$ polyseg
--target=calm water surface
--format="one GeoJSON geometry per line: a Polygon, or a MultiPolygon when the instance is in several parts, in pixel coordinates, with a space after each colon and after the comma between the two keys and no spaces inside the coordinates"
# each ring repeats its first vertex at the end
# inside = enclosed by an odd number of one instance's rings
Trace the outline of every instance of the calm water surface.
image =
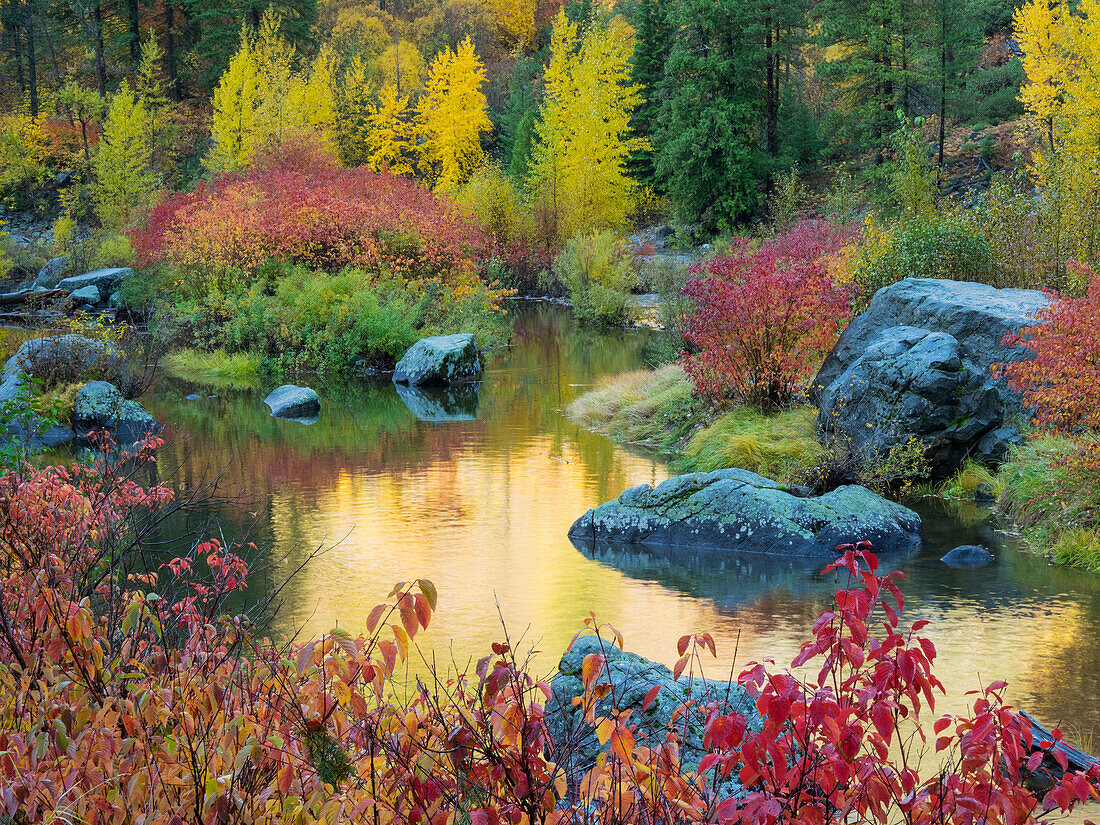
{"type": "MultiPolygon", "coordinates": [[[[625,448],[567,422],[560,411],[599,378],[645,365],[657,343],[653,333],[596,333],[576,328],[564,311],[542,304],[518,306],[514,346],[494,357],[476,396],[454,399],[445,412],[468,420],[420,421],[388,382],[322,387],[323,413],[313,426],[269,418],[260,393],[226,393],[187,402],[186,394],[205,391],[183,384],[163,383],[148,404],[161,421],[173,422],[156,472],[180,488],[218,471],[238,501],[212,510],[227,537],[254,523],[254,536],[277,562],[267,581],[282,579],[317,547],[328,548],[285,587],[273,635],[320,634],[337,625],[363,633],[366,614],[398,580],[430,577],[440,592],[439,612],[419,642],[423,661],[467,663],[502,637],[501,616],[513,638],[540,651],[535,668],[547,674],[589,610],[623,631],[628,649],[671,664],[680,634],[708,630],[719,642],[715,675],[756,659],[790,660],[828,599],[831,585],[811,569],[759,558],[627,550],[579,551],[565,536],[577,516],[635,484],[660,482],[671,473],[660,457],[625,448]]],[[[951,694],[938,708],[961,711],[964,691],[996,678],[1008,679],[1013,702],[1088,744],[1100,724],[1100,578],[1057,568],[1016,549],[978,510],[952,515],[934,502],[923,508],[926,544],[917,556],[892,562],[903,570],[908,619],[932,619],[927,632],[940,650],[939,673],[951,694]],[[999,552],[995,565],[974,571],[954,571],[936,561],[950,547],[982,542],[999,552]]]]}

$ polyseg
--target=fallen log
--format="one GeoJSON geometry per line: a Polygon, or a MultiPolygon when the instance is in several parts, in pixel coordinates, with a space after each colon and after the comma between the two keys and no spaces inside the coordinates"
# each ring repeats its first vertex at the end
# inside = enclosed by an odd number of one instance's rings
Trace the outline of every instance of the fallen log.
{"type": "Polygon", "coordinates": [[[1020,716],[1030,727],[1032,742],[1031,752],[1041,751],[1040,743],[1049,742],[1053,743],[1036,769],[1023,777],[1025,786],[1034,792],[1044,794],[1048,791],[1068,773],[1087,770],[1099,761],[1064,741],[1055,741],[1053,733],[1025,711],[1019,711],[1020,716]],[[1063,770],[1055,754],[1063,754],[1068,766],[1063,770]]]}
{"type": "Polygon", "coordinates": [[[46,290],[25,290],[17,292],[7,293],[0,293],[0,306],[6,306],[41,300],[42,301],[48,300],[59,297],[65,294],[65,290],[59,289],[50,289],[46,290]]]}

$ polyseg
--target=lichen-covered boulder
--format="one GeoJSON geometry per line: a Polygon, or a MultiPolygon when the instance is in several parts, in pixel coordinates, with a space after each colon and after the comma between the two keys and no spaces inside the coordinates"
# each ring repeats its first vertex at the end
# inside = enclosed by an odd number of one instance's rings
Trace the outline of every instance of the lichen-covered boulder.
{"type": "Polygon", "coordinates": [[[75,400],[72,418],[76,436],[86,439],[93,431],[107,431],[118,444],[131,444],[157,432],[160,427],[155,419],[137,402],[124,399],[117,387],[105,381],[92,381],[80,388],[75,400]]]}
{"type": "Polygon", "coordinates": [[[976,283],[931,279],[907,279],[877,291],[865,313],[853,320],[825,361],[811,388],[811,398],[819,408],[818,425],[826,441],[842,439],[855,454],[872,458],[916,438],[926,446],[925,457],[934,476],[943,477],[955,471],[968,456],[995,462],[1003,459],[1009,447],[1021,439],[1021,427],[1029,417],[1015,394],[992,372],[992,365],[1027,357],[1025,348],[1003,346],[1002,338],[1036,322],[1034,315],[1049,303],[1044,293],[1031,290],[999,289],[976,283]]]}
{"type": "Polygon", "coordinates": [[[74,334],[33,339],[23,343],[12,357],[6,362],[0,375],[0,401],[15,399],[26,375],[75,382],[90,373],[101,374],[124,370],[125,365],[122,356],[116,349],[102,341],[74,334]]]}
{"type": "MultiPolygon", "coordinates": [[[[602,749],[591,725],[583,721],[583,708],[573,704],[573,699],[583,695],[582,669],[585,657],[602,652],[606,659],[605,669],[597,681],[610,684],[610,692],[596,703],[595,716],[609,715],[611,710],[632,710],[630,719],[649,740],[647,744],[652,748],[660,743],[662,734],[673,727],[678,735],[681,760],[685,770],[696,770],[705,751],[703,744],[704,707],[711,702],[719,702],[726,713],[740,712],[752,731],[759,732],[762,725],[753,700],[737,682],[681,678],[677,681],[667,667],[616,647],[593,636],[581,636],[562,657],[557,672],[551,682],[551,698],[546,707],[548,728],[555,747],[555,760],[573,782],[577,781],[595,761],[602,749]],[[645,697],[655,687],[660,687],[650,706],[645,707],[645,697]],[[676,723],[672,722],[673,714],[689,700],[691,705],[681,711],[676,723]]],[[[719,785],[719,797],[736,795],[741,789],[736,774],[719,785]]]]}
{"type": "Polygon", "coordinates": [[[481,377],[483,368],[475,337],[471,334],[455,334],[421,339],[408,350],[397,364],[393,377],[395,383],[413,386],[424,385],[441,385],[464,381],[476,380],[481,377]]]}
{"type": "Polygon", "coordinates": [[[292,385],[282,385],[274,390],[265,398],[265,402],[271,410],[271,415],[275,417],[293,419],[310,419],[320,414],[320,400],[318,394],[311,388],[292,385]]]}
{"type": "Polygon", "coordinates": [[[51,259],[41,268],[33,283],[34,288],[54,288],[64,276],[68,274],[71,269],[71,264],[69,256],[59,256],[51,259]]]}
{"type": "Polygon", "coordinates": [[[582,541],[714,549],[810,557],[836,557],[838,545],[868,541],[879,553],[900,553],[918,550],[921,542],[921,522],[917,513],[859,486],[845,486],[819,496],[793,495],[791,488],[748,471],[736,468],[677,476],[654,487],[643,485],[626,490],[619,498],[588,511],[569,530],[570,538],[582,541]]]}

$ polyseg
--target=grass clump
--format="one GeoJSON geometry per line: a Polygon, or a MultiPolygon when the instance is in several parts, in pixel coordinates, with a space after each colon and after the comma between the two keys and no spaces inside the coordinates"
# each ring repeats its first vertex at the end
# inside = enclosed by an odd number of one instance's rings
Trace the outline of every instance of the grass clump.
{"type": "Polygon", "coordinates": [[[677,454],[676,466],[685,471],[708,471],[737,466],[783,482],[800,482],[823,453],[815,433],[813,409],[801,406],[769,415],[745,406],[722,412],[694,395],[693,385],[678,363],[651,370],[639,370],[604,379],[596,388],[575,400],[565,411],[569,419],[619,441],[655,447],[677,454]]]}
{"type": "Polygon", "coordinates": [[[713,423],[695,433],[685,446],[682,464],[686,470],[704,472],[731,467],[739,467],[782,482],[801,482],[822,455],[823,449],[817,438],[814,422],[815,414],[811,407],[801,406],[770,414],[746,407],[738,408],[724,414],[713,423]]]}
{"type": "Polygon", "coordinates": [[[655,370],[637,370],[604,379],[591,391],[577,398],[566,410],[567,417],[580,425],[621,442],[641,444],[671,451],[676,451],[692,432],[707,421],[707,406],[693,396],[693,385],[679,364],[670,364],[655,370]]]}
{"type": "MultiPolygon", "coordinates": [[[[1060,435],[1047,434],[1035,437],[1016,450],[998,472],[997,479],[1003,486],[1002,509],[1012,518],[1034,550],[1049,555],[1055,562],[1095,571],[1100,570],[1100,478],[1088,477],[1093,473],[1073,460],[1081,455],[1082,440],[1060,435]]],[[[1100,439],[1094,434],[1086,439],[1093,447],[1100,439]]]]}
{"type": "Polygon", "coordinates": [[[1004,482],[988,468],[978,462],[968,459],[956,473],[937,487],[935,493],[942,497],[953,499],[975,499],[980,488],[984,486],[992,497],[997,498],[1004,492],[1004,482]]]}
{"type": "Polygon", "coordinates": [[[195,349],[181,349],[168,354],[160,365],[168,375],[195,383],[217,388],[246,389],[257,387],[260,382],[260,358],[252,353],[240,352],[230,354],[221,349],[209,352],[195,349]]]}

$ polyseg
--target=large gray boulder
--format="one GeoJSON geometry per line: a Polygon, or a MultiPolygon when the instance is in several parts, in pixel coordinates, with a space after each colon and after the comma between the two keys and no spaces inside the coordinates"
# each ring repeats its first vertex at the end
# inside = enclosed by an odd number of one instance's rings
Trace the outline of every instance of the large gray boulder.
{"type": "Polygon", "coordinates": [[[110,295],[125,280],[132,275],[132,270],[128,267],[115,267],[96,270],[81,275],[69,277],[58,282],[57,287],[71,293],[89,286],[94,286],[104,295],[110,295]]]}
{"type": "Polygon", "coordinates": [[[320,411],[320,401],[318,395],[313,389],[291,385],[282,385],[274,390],[265,398],[265,402],[271,410],[271,415],[276,417],[301,420],[316,417],[320,411]]]}
{"type": "Polygon", "coordinates": [[[102,298],[100,291],[95,285],[88,285],[72,292],[68,297],[69,301],[75,306],[96,306],[101,302],[102,298]]]}
{"type": "Polygon", "coordinates": [[[408,350],[397,364],[393,377],[395,383],[414,386],[423,385],[439,385],[479,379],[482,374],[482,364],[475,337],[471,334],[454,334],[421,339],[408,350]]]}
{"type": "Polygon", "coordinates": [[[51,259],[41,268],[33,283],[35,288],[55,288],[58,283],[71,269],[70,256],[59,256],[51,259]]]}
{"type": "Polygon", "coordinates": [[[858,486],[845,486],[819,496],[800,497],[781,484],[748,471],[734,468],[707,473],[694,473],[671,478],[654,488],[644,484],[625,491],[619,498],[588,511],[569,530],[570,538],[589,542],[683,547],[826,558],[837,556],[837,545],[869,541],[878,553],[911,552],[920,548],[922,522],[916,513],[858,486]]]}
{"type": "MultiPolygon", "coordinates": [[[[555,746],[554,759],[573,782],[582,777],[602,750],[592,726],[584,722],[582,707],[573,704],[573,699],[583,695],[582,666],[588,655],[603,653],[607,664],[596,682],[609,684],[611,689],[595,706],[595,717],[608,716],[612,710],[631,710],[630,720],[647,739],[646,746],[657,747],[671,728],[677,734],[683,768],[695,771],[706,750],[702,744],[706,705],[716,701],[725,713],[739,712],[746,720],[751,731],[760,732],[761,721],[753,700],[737,682],[686,677],[675,680],[667,667],[621,649],[594,636],[581,636],[562,657],[557,672],[551,682],[551,698],[545,707],[548,729],[555,746]],[[660,687],[650,707],[643,709],[646,695],[654,687],[660,687]],[[671,717],[687,702],[691,702],[674,724],[671,717]]],[[[742,789],[735,775],[720,784],[717,790],[720,798],[737,794],[742,789]]],[[[729,671],[729,665],[715,661],[711,675],[729,671]]]]}
{"type": "Polygon", "coordinates": [[[94,431],[107,431],[118,444],[131,444],[159,431],[159,425],[153,417],[136,402],[124,399],[117,387],[105,381],[93,381],[83,386],[76,396],[72,418],[77,437],[86,438],[94,431]]]}
{"type": "Polygon", "coordinates": [[[916,437],[927,446],[926,458],[935,477],[949,475],[968,457],[994,462],[1002,460],[1010,445],[1021,440],[1020,430],[1029,417],[1015,394],[992,371],[992,365],[1026,357],[1025,348],[1003,346],[1002,338],[1036,322],[1035,315],[1049,303],[1044,293],[1030,290],[999,289],[976,283],[929,279],[907,279],[877,291],[865,313],[854,319],[826,360],[812,385],[811,398],[819,409],[818,424],[826,441],[844,439],[854,454],[871,459],[916,437]]]}

